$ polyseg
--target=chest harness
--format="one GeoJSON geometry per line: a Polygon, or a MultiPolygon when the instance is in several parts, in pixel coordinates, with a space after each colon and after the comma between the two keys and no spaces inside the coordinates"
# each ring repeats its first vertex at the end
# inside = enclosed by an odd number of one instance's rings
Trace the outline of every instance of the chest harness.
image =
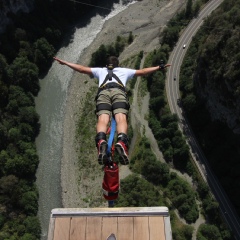
{"type": "Polygon", "coordinates": [[[129,109],[129,105],[128,103],[126,90],[123,84],[116,74],[113,73],[113,66],[111,65],[110,64],[107,68],[108,73],[105,78],[103,82],[100,86],[97,94],[96,99],[97,101],[98,96],[101,91],[113,88],[117,88],[121,90],[125,93],[127,102],[117,102],[111,105],[110,105],[106,103],[102,103],[97,105],[96,110],[97,112],[101,110],[107,110],[112,112],[114,110],[120,108],[129,109]],[[113,77],[117,82],[111,82],[106,84],[107,81],[112,81],[113,77]]]}

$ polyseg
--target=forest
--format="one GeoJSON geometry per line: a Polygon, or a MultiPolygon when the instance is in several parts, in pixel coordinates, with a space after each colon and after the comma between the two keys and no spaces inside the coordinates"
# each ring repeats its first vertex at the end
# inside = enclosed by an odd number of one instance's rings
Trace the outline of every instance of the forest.
{"type": "Polygon", "coordinates": [[[212,169],[217,176],[240,216],[240,191],[239,187],[240,171],[239,158],[240,160],[240,134],[239,130],[240,104],[240,74],[238,66],[240,60],[238,50],[240,46],[239,40],[240,20],[240,1],[226,1],[216,11],[211,17],[207,19],[199,32],[197,33],[192,42],[182,67],[180,79],[180,87],[182,94],[182,103],[192,127],[210,164],[212,169]],[[210,91],[212,96],[208,96],[210,91]],[[230,120],[234,124],[229,124],[230,120]]]}
{"type": "MultiPolygon", "coordinates": [[[[0,37],[0,137],[0,235],[0,239],[16,239],[27,240],[40,239],[41,229],[39,221],[37,217],[38,205],[38,191],[35,183],[36,179],[35,176],[39,161],[36,150],[35,139],[40,130],[39,117],[35,109],[34,97],[37,96],[40,89],[39,84],[39,78],[46,74],[52,63],[52,58],[58,50],[62,44],[67,44],[72,39],[65,39],[66,35],[73,31],[73,26],[80,23],[84,25],[91,15],[99,11],[98,14],[106,14],[106,10],[92,9],[91,4],[101,5],[100,1],[96,1],[86,0],[87,5],[74,4],[73,2],[65,0],[52,1],[46,0],[36,0],[34,3],[34,10],[29,13],[18,12],[18,14],[8,13],[8,16],[11,20],[0,37]]],[[[110,11],[113,1],[109,4],[106,0],[105,7],[110,11]]],[[[5,2],[1,2],[0,11],[7,7],[5,2]]]]}
{"type": "MultiPolygon", "coordinates": [[[[74,4],[70,1],[63,0],[55,1],[43,1],[37,0],[33,11],[28,14],[21,13],[11,15],[11,22],[6,28],[0,39],[0,138],[0,239],[12,239],[31,240],[40,239],[41,230],[39,221],[37,217],[38,205],[38,193],[35,182],[35,175],[38,165],[38,157],[36,152],[35,139],[40,130],[39,117],[35,110],[34,98],[39,92],[39,77],[46,74],[51,65],[53,56],[63,44],[68,44],[69,39],[65,38],[75,24],[85,24],[89,15],[97,13],[88,5],[74,4]],[[79,20],[79,13],[83,16],[79,20]]],[[[195,222],[198,217],[199,211],[196,200],[201,202],[201,211],[208,220],[208,224],[203,224],[198,231],[198,239],[232,239],[231,233],[227,228],[220,215],[218,203],[212,198],[208,186],[202,182],[193,166],[183,134],[178,130],[178,118],[170,113],[164,93],[165,83],[165,73],[158,72],[144,80],[147,89],[150,93],[150,105],[149,124],[167,163],[163,164],[157,161],[150,151],[148,140],[139,136],[142,141],[136,144],[130,167],[135,174],[130,176],[121,183],[122,191],[128,196],[124,198],[119,197],[117,206],[154,206],[164,204],[168,206],[171,211],[171,215],[174,240],[191,239],[193,229],[190,225],[179,226],[172,210],[177,209],[188,224],[195,222]],[[196,183],[195,191],[175,174],[169,171],[172,166],[191,175],[196,183]],[[150,156],[146,162],[144,156],[150,156]],[[171,204],[166,200],[170,198],[171,204]]],[[[237,66],[239,59],[236,49],[239,44],[239,33],[240,16],[239,7],[240,1],[226,1],[219,9],[221,14],[217,13],[209,18],[191,45],[189,57],[195,54],[195,62],[185,59],[182,69],[180,86],[182,94],[182,103],[205,151],[224,187],[228,189],[228,193],[239,212],[238,190],[237,185],[239,178],[238,164],[239,154],[239,135],[233,134],[225,123],[212,120],[199,91],[198,81],[200,73],[205,77],[211,72],[214,82],[227,78],[229,83],[234,87],[233,101],[239,101],[239,82],[237,66]],[[213,40],[214,36],[219,38],[219,34],[225,45],[213,40]],[[226,165],[225,157],[231,158],[232,166],[226,165]],[[206,141],[213,132],[218,137],[212,138],[206,145],[206,141]],[[227,64],[232,71],[221,70],[227,64]],[[219,150],[224,147],[226,156],[219,150]],[[224,26],[221,33],[218,26],[224,26]],[[228,169],[227,174],[222,170],[228,169]],[[216,158],[221,164],[217,163],[216,158]]],[[[157,65],[162,58],[166,63],[170,52],[179,38],[181,31],[192,18],[196,16],[201,7],[206,1],[194,1],[188,0],[185,10],[178,14],[169,23],[161,38],[161,48],[148,56],[144,66],[157,65]]],[[[114,48],[102,45],[92,58],[91,63],[94,67],[107,54],[120,54],[124,47],[132,41],[133,35],[126,40],[118,37],[114,48]]],[[[142,56],[140,52],[133,67],[138,68],[142,56]]],[[[84,3],[101,5],[101,1],[88,1],[84,3]]],[[[113,2],[106,1],[105,6],[110,9],[113,2]]],[[[97,10],[101,14],[106,14],[106,11],[97,10]]]]}

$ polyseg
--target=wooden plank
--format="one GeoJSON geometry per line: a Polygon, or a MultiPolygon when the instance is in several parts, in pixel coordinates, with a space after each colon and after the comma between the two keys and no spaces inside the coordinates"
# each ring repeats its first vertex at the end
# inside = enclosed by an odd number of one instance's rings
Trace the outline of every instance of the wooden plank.
{"type": "Polygon", "coordinates": [[[79,217],[77,218],[75,217],[71,219],[70,236],[70,240],[77,240],[81,239],[82,240],[86,239],[86,229],[87,221],[87,217],[79,217]]]}
{"type": "Polygon", "coordinates": [[[117,238],[117,233],[118,225],[117,227],[118,221],[117,223],[118,218],[116,217],[103,217],[102,220],[103,220],[102,223],[102,235],[101,239],[104,240],[106,240],[108,236],[109,236],[113,233],[117,238]]]}
{"type": "Polygon", "coordinates": [[[117,240],[133,240],[133,217],[118,217],[118,227],[117,240]]]}
{"type": "Polygon", "coordinates": [[[161,216],[152,216],[154,217],[149,217],[149,232],[150,238],[151,240],[154,239],[163,240],[167,239],[165,237],[164,218],[161,216]]]}
{"type": "Polygon", "coordinates": [[[134,235],[134,240],[149,240],[149,230],[148,221],[148,217],[134,217],[133,222],[134,220],[133,224],[134,228],[133,227],[134,235]]]}
{"type": "Polygon", "coordinates": [[[87,217],[86,234],[86,239],[89,240],[94,240],[99,239],[101,238],[102,224],[102,217],[87,217]]]}
{"type": "Polygon", "coordinates": [[[51,240],[55,239],[54,238],[54,234],[55,224],[55,219],[57,218],[50,218],[49,225],[48,234],[48,238],[46,239],[51,240]]]}
{"type": "Polygon", "coordinates": [[[55,222],[54,237],[53,239],[56,240],[69,240],[70,224],[70,217],[66,218],[56,218],[55,222]]]}

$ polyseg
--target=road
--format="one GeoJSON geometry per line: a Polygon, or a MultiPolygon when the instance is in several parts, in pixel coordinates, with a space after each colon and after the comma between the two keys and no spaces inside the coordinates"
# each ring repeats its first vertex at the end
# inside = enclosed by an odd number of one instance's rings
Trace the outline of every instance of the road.
{"type": "Polygon", "coordinates": [[[199,14],[198,17],[192,20],[183,33],[180,38],[170,57],[169,62],[172,64],[171,69],[167,74],[167,79],[166,86],[167,96],[171,112],[177,114],[180,120],[179,125],[180,129],[183,131],[187,138],[187,142],[190,148],[190,153],[195,161],[196,165],[204,180],[209,185],[212,192],[214,196],[219,203],[222,215],[232,231],[236,239],[240,239],[240,221],[235,209],[228,198],[225,192],[219,183],[216,177],[213,172],[212,172],[207,160],[198,144],[193,132],[188,121],[184,116],[181,108],[179,88],[179,77],[180,69],[184,56],[191,41],[193,36],[194,36],[202,24],[205,18],[216,8],[224,1],[222,0],[213,0],[208,2],[199,14]],[[184,50],[183,45],[187,45],[184,50]]]}

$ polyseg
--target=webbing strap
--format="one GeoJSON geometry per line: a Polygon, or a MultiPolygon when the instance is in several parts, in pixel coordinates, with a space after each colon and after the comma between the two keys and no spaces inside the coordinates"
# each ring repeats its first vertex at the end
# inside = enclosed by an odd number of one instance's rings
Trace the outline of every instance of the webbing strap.
{"type": "Polygon", "coordinates": [[[116,128],[116,121],[114,117],[112,116],[111,124],[111,128],[110,135],[108,141],[108,146],[107,153],[108,155],[111,154],[111,149],[113,142],[114,137],[116,128]]]}
{"type": "Polygon", "coordinates": [[[117,79],[118,84],[122,87],[124,88],[124,85],[123,84],[116,74],[114,74],[112,69],[107,69],[108,73],[105,78],[103,82],[100,87],[100,88],[104,87],[104,86],[108,80],[111,81],[112,81],[112,76],[116,81],[117,79]]]}

